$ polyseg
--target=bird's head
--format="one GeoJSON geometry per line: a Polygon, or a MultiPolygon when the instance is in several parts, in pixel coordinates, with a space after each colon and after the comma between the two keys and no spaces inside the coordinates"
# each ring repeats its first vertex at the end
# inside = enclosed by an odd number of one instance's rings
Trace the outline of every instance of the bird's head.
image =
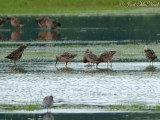
{"type": "Polygon", "coordinates": [[[146,45],[144,48],[144,51],[147,51],[148,49],[148,47],[146,45]]]}
{"type": "Polygon", "coordinates": [[[9,16],[8,15],[7,20],[11,20],[15,18],[13,16],[9,16]]]}

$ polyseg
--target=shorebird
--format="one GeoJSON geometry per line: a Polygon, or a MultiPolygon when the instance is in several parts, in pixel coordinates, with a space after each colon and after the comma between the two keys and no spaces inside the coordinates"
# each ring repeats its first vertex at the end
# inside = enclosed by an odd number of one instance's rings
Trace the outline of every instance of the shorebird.
{"type": "Polygon", "coordinates": [[[46,19],[46,23],[45,21],[47,28],[53,29],[57,29],[55,28],[61,27],[61,24],[58,22],[54,20],[49,18],[48,16],[46,19]]]}
{"type": "Polygon", "coordinates": [[[89,61],[87,61],[86,55],[89,53],[93,53],[88,49],[87,49],[84,55],[83,59],[83,63],[88,63],[89,65],[89,61]]]}
{"type": "Polygon", "coordinates": [[[87,52],[85,55],[86,59],[86,61],[91,63],[92,64],[96,63],[96,69],[99,62],[99,60],[97,56],[91,52],[87,52]]]}
{"type": "Polygon", "coordinates": [[[25,45],[22,45],[17,49],[12,52],[12,53],[5,57],[6,58],[7,58],[14,61],[15,67],[16,65],[16,60],[17,62],[20,58],[21,59],[24,49],[28,48],[27,47],[27,45],[23,44],[25,45]]]}
{"type": "Polygon", "coordinates": [[[145,55],[149,62],[152,62],[152,66],[153,65],[153,61],[158,57],[154,54],[156,53],[151,49],[149,49],[146,45],[144,48],[145,55]]]}
{"type": "Polygon", "coordinates": [[[46,21],[46,17],[42,18],[38,18],[35,20],[38,24],[39,26],[43,28],[47,28],[46,21]]]}
{"type": "Polygon", "coordinates": [[[47,96],[43,99],[43,103],[41,104],[43,104],[46,109],[47,107],[47,111],[48,113],[48,108],[49,108],[53,105],[54,99],[53,101],[53,96],[47,96]]]}
{"type": "Polygon", "coordinates": [[[67,67],[67,63],[74,59],[77,55],[78,54],[73,54],[65,52],[66,53],[64,53],[60,56],[56,56],[56,60],[55,67],[58,61],[65,62],[66,63],[66,67],[67,67]]]}
{"type": "MultiPolygon", "coordinates": [[[[107,51],[103,53],[102,53],[99,58],[99,63],[98,64],[102,62],[107,62],[107,67],[108,65],[108,64],[112,59],[116,53],[116,51],[107,51]]],[[[111,62],[111,66],[112,68],[112,64],[111,62]]]]}
{"type": "Polygon", "coordinates": [[[0,19],[0,29],[6,22],[7,21],[1,18],[0,19]]]}
{"type": "Polygon", "coordinates": [[[12,16],[8,16],[7,19],[10,20],[11,20],[11,25],[19,29],[20,27],[21,29],[24,25],[23,22],[22,22],[16,18],[12,16]]]}

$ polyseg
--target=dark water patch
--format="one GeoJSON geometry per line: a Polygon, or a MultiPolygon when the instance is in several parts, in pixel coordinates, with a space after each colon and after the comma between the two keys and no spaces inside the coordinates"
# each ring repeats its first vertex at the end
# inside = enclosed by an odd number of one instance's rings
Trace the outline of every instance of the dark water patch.
{"type": "Polygon", "coordinates": [[[155,120],[159,120],[160,118],[160,113],[149,113],[141,112],[143,113],[132,112],[120,113],[116,112],[118,113],[62,113],[56,114],[58,113],[53,113],[31,114],[21,114],[23,113],[11,114],[1,113],[0,115],[0,119],[3,120],[35,120],[105,120],[103,119],[108,120],[150,120],[148,119],[155,120]]]}
{"type": "Polygon", "coordinates": [[[53,18],[58,21],[62,24],[62,28],[55,30],[41,29],[35,21],[35,19],[40,16],[17,16],[18,18],[24,22],[24,27],[20,30],[18,30],[12,27],[9,21],[0,29],[0,41],[5,42],[22,42],[43,41],[45,42],[50,41],[72,41],[76,40],[85,41],[90,41],[90,40],[94,41],[98,40],[99,41],[115,41],[115,40],[120,42],[124,40],[131,40],[130,43],[137,43],[141,42],[148,43],[153,42],[151,41],[159,42],[159,27],[160,15],[155,15],[157,16],[119,16],[115,17],[109,16],[59,16],[51,16],[51,18],[53,18]]]}

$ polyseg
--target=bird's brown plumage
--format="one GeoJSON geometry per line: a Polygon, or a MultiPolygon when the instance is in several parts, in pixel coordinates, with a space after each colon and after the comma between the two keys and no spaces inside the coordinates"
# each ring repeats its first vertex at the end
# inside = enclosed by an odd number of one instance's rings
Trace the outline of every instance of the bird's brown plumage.
{"type": "Polygon", "coordinates": [[[46,17],[42,17],[44,18],[38,18],[35,20],[38,24],[39,26],[43,28],[47,28],[46,21],[46,17]]]}
{"type": "Polygon", "coordinates": [[[149,62],[153,62],[157,57],[155,53],[152,49],[149,49],[146,45],[144,48],[145,55],[149,62]]]}
{"type": "Polygon", "coordinates": [[[1,18],[0,19],[0,29],[6,22],[7,21],[1,18]]]}
{"type": "Polygon", "coordinates": [[[11,25],[17,28],[22,28],[24,26],[23,22],[22,22],[18,19],[12,16],[8,16],[7,19],[11,21],[11,25]]]}
{"type": "Polygon", "coordinates": [[[5,57],[6,58],[10,59],[14,61],[14,64],[17,60],[21,59],[24,49],[28,48],[27,47],[27,45],[23,44],[25,45],[22,45],[17,49],[12,52],[12,53],[5,57]]]}
{"type": "Polygon", "coordinates": [[[55,65],[56,65],[58,61],[65,62],[67,67],[67,63],[74,59],[77,55],[78,54],[73,54],[66,52],[64,53],[60,56],[58,56],[56,57],[56,61],[55,65]]]}
{"type": "Polygon", "coordinates": [[[45,21],[47,28],[53,29],[57,29],[55,28],[61,27],[61,24],[58,22],[54,20],[49,18],[48,16],[46,19],[46,23],[45,21]]]}

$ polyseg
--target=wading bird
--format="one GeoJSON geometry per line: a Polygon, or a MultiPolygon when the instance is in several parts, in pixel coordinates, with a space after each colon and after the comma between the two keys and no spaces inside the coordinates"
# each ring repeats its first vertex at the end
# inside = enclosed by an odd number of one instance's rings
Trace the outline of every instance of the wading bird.
{"type": "Polygon", "coordinates": [[[65,62],[66,63],[66,67],[67,67],[67,63],[74,59],[77,55],[78,54],[73,54],[65,52],[66,53],[64,53],[60,56],[56,56],[56,60],[55,67],[58,61],[65,62]]]}
{"type": "Polygon", "coordinates": [[[16,65],[16,61],[20,60],[22,56],[24,49],[28,48],[27,47],[27,45],[23,44],[25,45],[22,45],[17,49],[7,56],[4,58],[7,58],[14,61],[15,67],[16,65]]]}
{"type": "MultiPolygon", "coordinates": [[[[108,63],[111,62],[111,61],[114,56],[116,53],[116,51],[105,51],[107,52],[102,53],[99,58],[99,63],[98,64],[102,62],[107,62],[107,66],[108,68],[108,63]]],[[[111,67],[112,67],[112,63],[111,63],[111,67]]]]}
{"type": "Polygon", "coordinates": [[[0,19],[0,29],[6,22],[7,21],[1,18],[0,19]]]}
{"type": "Polygon", "coordinates": [[[61,27],[61,24],[58,22],[54,20],[49,18],[48,16],[46,19],[46,23],[45,21],[47,28],[53,29],[57,29],[55,28],[61,27]]]}
{"type": "Polygon", "coordinates": [[[46,21],[46,17],[42,17],[44,18],[38,18],[35,20],[41,28],[47,28],[46,21]]]}
{"type": "Polygon", "coordinates": [[[83,63],[88,63],[89,65],[89,61],[87,61],[86,55],[89,53],[93,53],[88,49],[87,49],[84,55],[83,59],[83,63]]]}
{"type": "Polygon", "coordinates": [[[153,65],[153,61],[158,57],[154,54],[156,53],[151,49],[149,49],[146,45],[144,48],[145,55],[149,62],[152,62],[152,66],[153,65]]]}
{"type": "Polygon", "coordinates": [[[89,62],[92,64],[96,63],[96,69],[99,62],[99,60],[97,56],[91,52],[88,52],[88,54],[87,52],[85,56],[88,63],[89,62]]]}
{"type": "Polygon", "coordinates": [[[54,99],[53,101],[53,96],[46,96],[43,100],[43,104],[46,109],[47,107],[47,111],[48,113],[48,108],[49,108],[53,105],[54,99]]]}
{"type": "Polygon", "coordinates": [[[22,22],[18,19],[12,16],[8,16],[7,19],[11,21],[11,25],[19,29],[20,27],[21,29],[24,25],[23,22],[22,22]]]}

